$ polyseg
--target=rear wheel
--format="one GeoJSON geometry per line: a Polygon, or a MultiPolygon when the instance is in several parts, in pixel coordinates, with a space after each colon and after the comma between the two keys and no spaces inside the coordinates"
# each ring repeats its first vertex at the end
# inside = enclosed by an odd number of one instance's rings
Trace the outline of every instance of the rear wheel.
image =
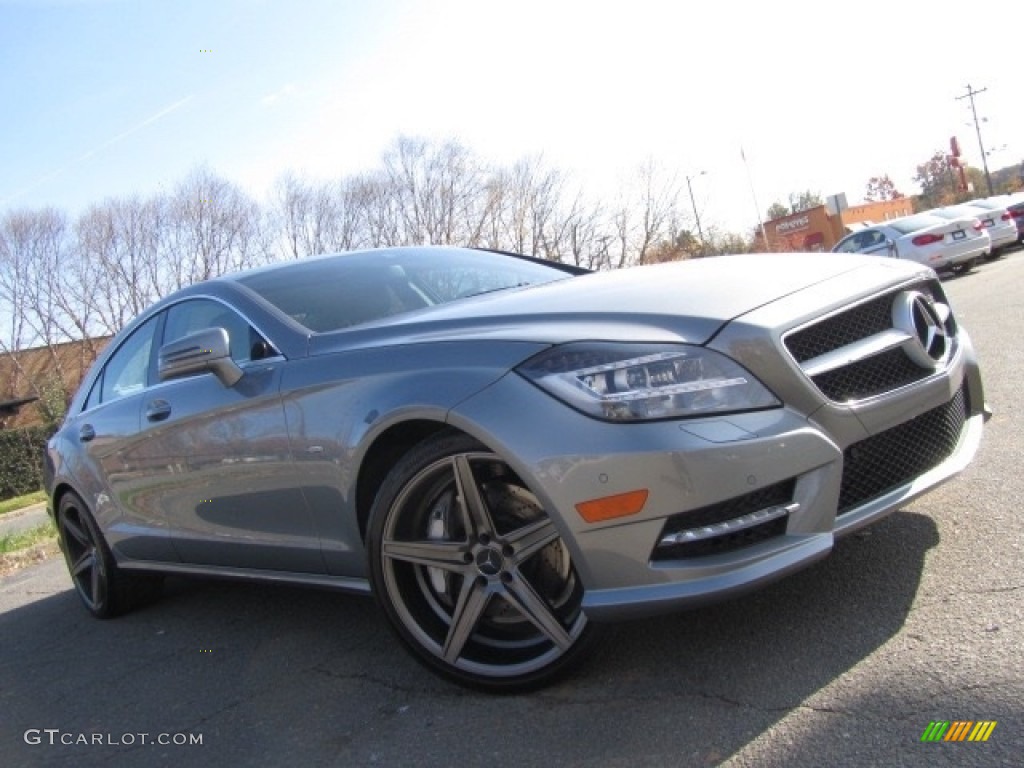
{"type": "Polygon", "coordinates": [[[59,540],[73,584],[86,609],[99,618],[109,618],[119,615],[136,606],[155,598],[160,592],[162,579],[158,574],[130,574],[119,569],[92,515],[80,497],[70,492],[62,497],[57,514],[57,524],[59,540]]]}
{"type": "Polygon", "coordinates": [[[977,258],[972,258],[952,268],[953,273],[957,275],[963,275],[973,270],[977,264],[977,258]]]}
{"type": "Polygon", "coordinates": [[[466,435],[444,434],[430,438],[404,457],[391,471],[374,504],[369,525],[368,548],[374,593],[396,632],[422,663],[460,684],[493,691],[521,690],[548,683],[581,659],[595,632],[581,608],[583,589],[562,539],[541,504],[505,462],[466,435]]]}

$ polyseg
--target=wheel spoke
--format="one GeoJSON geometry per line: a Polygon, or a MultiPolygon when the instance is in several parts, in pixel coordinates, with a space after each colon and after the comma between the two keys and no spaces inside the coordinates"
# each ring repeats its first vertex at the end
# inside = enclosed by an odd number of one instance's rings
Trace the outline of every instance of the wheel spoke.
{"type": "Polygon", "coordinates": [[[65,515],[62,519],[64,529],[66,534],[69,534],[74,541],[80,545],[87,548],[92,546],[91,537],[72,519],[65,515]]]}
{"type": "Polygon", "coordinates": [[[85,572],[90,569],[95,570],[95,563],[96,557],[95,550],[91,548],[85,551],[73,564],[71,568],[71,573],[73,577],[77,579],[85,572]]]}
{"type": "Polygon", "coordinates": [[[514,558],[517,565],[524,562],[537,552],[558,538],[558,532],[550,519],[544,518],[515,531],[506,537],[506,541],[513,546],[515,553],[514,558]]]}
{"type": "Polygon", "coordinates": [[[91,586],[90,597],[93,603],[97,602],[101,593],[101,583],[102,573],[98,562],[95,558],[91,572],[91,586]]]}
{"type": "Polygon", "coordinates": [[[451,623],[444,643],[443,654],[446,661],[453,664],[459,659],[466,644],[474,630],[489,601],[490,593],[484,583],[477,579],[467,576],[463,581],[459,596],[451,617],[451,623]]]}
{"type": "Polygon", "coordinates": [[[464,453],[453,457],[454,473],[459,496],[465,519],[467,530],[474,538],[483,534],[494,535],[494,526],[479,487],[473,474],[468,457],[464,453]]]}
{"type": "Polygon", "coordinates": [[[465,557],[468,551],[466,544],[454,542],[430,541],[410,541],[384,540],[381,551],[384,557],[396,560],[434,567],[450,571],[463,571],[466,567],[465,557]]]}
{"type": "Polygon", "coordinates": [[[548,606],[529,583],[517,571],[511,580],[504,584],[505,590],[502,595],[559,648],[566,650],[572,645],[573,641],[560,622],[553,614],[548,606]]]}

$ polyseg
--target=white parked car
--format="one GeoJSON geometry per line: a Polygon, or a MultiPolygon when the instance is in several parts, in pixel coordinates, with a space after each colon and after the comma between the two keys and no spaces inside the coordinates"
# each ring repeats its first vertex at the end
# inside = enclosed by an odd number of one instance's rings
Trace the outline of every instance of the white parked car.
{"type": "Polygon", "coordinates": [[[970,202],[932,210],[935,215],[948,220],[956,220],[965,216],[972,216],[978,219],[982,226],[988,233],[991,239],[991,247],[990,256],[994,258],[1001,254],[1002,250],[1017,241],[1018,235],[1017,227],[1012,216],[1008,211],[1006,204],[994,203],[980,200],[970,202]]]}
{"type": "Polygon", "coordinates": [[[967,215],[949,219],[926,212],[890,220],[861,229],[848,235],[833,247],[832,251],[839,253],[865,253],[902,258],[926,265],[937,271],[949,269],[958,274],[969,271],[977,264],[977,260],[991,251],[991,237],[974,215],[967,215]]]}
{"type": "MultiPolygon", "coordinates": [[[[999,195],[987,198],[969,201],[969,205],[976,206],[993,211],[1005,211],[1005,215],[1001,213],[999,218],[1004,219],[1008,218],[1013,222],[1016,229],[1016,242],[1024,244],[1024,191],[1009,194],[999,195]]],[[[998,246],[1005,250],[1006,245],[998,246]]]]}

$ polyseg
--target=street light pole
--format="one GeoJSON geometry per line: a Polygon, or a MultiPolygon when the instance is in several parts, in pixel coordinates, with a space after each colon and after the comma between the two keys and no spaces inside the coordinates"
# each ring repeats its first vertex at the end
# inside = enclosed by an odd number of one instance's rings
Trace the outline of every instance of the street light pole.
{"type": "Polygon", "coordinates": [[[693,210],[700,243],[700,256],[704,255],[705,246],[704,237],[702,231],[698,212],[692,188],[692,179],[705,175],[707,171],[702,171],[693,176],[686,175],[686,180],[693,210]]]}

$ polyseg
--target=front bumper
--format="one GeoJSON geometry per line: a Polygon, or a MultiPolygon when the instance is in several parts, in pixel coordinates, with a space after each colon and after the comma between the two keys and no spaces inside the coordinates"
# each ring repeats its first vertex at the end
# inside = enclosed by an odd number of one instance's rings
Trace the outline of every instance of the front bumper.
{"type": "Polygon", "coordinates": [[[976,453],[982,431],[984,395],[967,335],[947,371],[921,386],[909,387],[862,413],[836,407],[801,412],[792,407],[719,417],[635,424],[609,424],[579,414],[512,373],[451,412],[452,425],[476,436],[504,457],[552,513],[585,587],[584,608],[593,620],[615,620],[677,610],[734,596],[792,573],[829,554],[836,538],[877,520],[961,471],[976,453]],[[932,467],[843,509],[845,451],[912,420],[949,407],[959,397],[965,405],[948,450],[932,467]],[[666,556],[662,541],[670,521],[684,520],[775,486],[788,488],[791,509],[769,536],[691,557],[666,556]],[[637,515],[593,524],[586,523],[575,509],[580,502],[646,489],[649,500],[637,515]]]}

